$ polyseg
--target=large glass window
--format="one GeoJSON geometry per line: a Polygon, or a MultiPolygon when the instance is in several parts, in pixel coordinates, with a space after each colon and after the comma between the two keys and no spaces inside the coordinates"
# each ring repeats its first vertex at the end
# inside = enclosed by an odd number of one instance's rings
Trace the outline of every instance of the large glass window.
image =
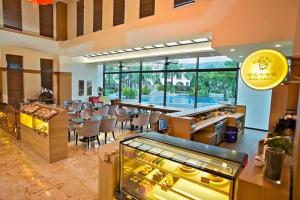
{"type": "Polygon", "coordinates": [[[105,89],[105,96],[107,96],[111,99],[118,99],[119,97],[119,74],[105,74],[105,85],[104,83],[105,89]]]}
{"type": "Polygon", "coordinates": [[[168,72],[167,75],[167,86],[166,101],[166,105],[169,106],[173,107],[190,108],[194,108],[195,94],[196,72],[185,72],[179,71],[177,72],[168,72]]]}
{"type": "Polygon", "coordinates": [[[234,104],[235,102],[236,95],[237,75],[237,71],[217,71],[215,72],[201,72],[199,75],[198,86],[198,90],[197,107],[202,107],[220,103],[234,104]]]}
{"type": "Polygon", "coordinates": [[[121,95],[121,99],[126,102],[139,102],[139,73],[123,73],[122,76],[122,80],[121,82],[122,86],[121,95]]]}
{"type": "Polygon", "coordinates": [[[237,63],[224,56],[216,56],[208,58],[194,57],[152,60],[140,62],[132,62],[110,63],[105,65],[104,78],[105,95],[109,96],[112,99],[119,98],[120,93],[122,101],[129,102],[138,102],[159,105],[164,105],[172,107],[190,108],[207,106],[219,103],[235,104],[236,100],[236,95],[238,68],[237,63]],[[120,88],[119,87],[119,81],[121,81],[120,88]]]}
{"type": "Polygon", "coordinates": [[[141,101],[142,103],[146,103],[158,105],[163,105],[164,97],[164,73],[160,73],[156,72],[157,73],[143,73],[142,76],[142,88],[141,101]]]}

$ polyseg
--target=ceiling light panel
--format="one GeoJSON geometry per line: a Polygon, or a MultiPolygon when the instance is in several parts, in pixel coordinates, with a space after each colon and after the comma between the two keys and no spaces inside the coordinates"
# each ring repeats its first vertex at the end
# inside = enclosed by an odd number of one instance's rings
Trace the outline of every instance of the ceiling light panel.
{"type": "Polygon", "coordinates": [[[149,45],[148,46],[144,46],[145,49],[152,49],[156,47],[149,45]]]}
{"type": "Polygon", "coordinates": [[[193,42],[198,43],[207,42],[211,41],[207,38],[199,38],[197,39],[193,39],[193,42]]]}
{"type": "Polygon", "coordinates": [[[176,42],[170,42],[165,44],[168,46],[175,46],[180,45],[176,42]]]}
{"type": "Polygon", "coordinates": [[[157,48],[165,47],[165,45],[163,44],[157,44],[153,46],[157,48]]]}
{"type": "Polygon", "coordinates": [[[185,41],[181,41],[178,43],[183,44],[192,44],[194,42],[190,40],[183,40],[185,41]]]}
{"type": "Polygon", "coordinates": [[[134,50],[130,48],[131,49],[125,49],[126,52],[130,52],[134,51],[134,50]]]}
{"type": "Polygon", "coordinates": [[[144,49],[141,47],[135,47],[137,48],[132,48],[137,51],[142,50],[144,49]]]}

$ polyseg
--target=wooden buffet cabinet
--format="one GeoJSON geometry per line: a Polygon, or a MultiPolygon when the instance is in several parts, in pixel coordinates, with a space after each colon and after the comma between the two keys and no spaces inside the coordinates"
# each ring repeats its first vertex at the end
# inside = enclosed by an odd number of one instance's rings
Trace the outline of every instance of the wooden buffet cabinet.
{"type": "Polygon", "coordinates": [[[197,141],[208,144],[214,145],[218,145],[223,139],[221,134],[227,126],[234,127],[238,129],[239,133],[243,133],[245,124],[246,107],[241,105],[234,106],[230,106],[218,104],[219,105],[214,105],[196,109],[187,109],[179,112],[166,114],[164,116],[168,121],[168,131],[169,135],[185,139],[197,141]],[[217,133],[220,132],[220,134],[217,133]]]}
{"type": "Polygon", "coordinates": [[[57,108],[53,108],[48,106],[37,104],[29,104],[21,107],[20,112],[21,143],[25,144],[27,146],[44,159],[50,163],[58,161],[67,158],[67,142],[68,144],[67,135],[67,115],[65,110],[57,108]]]}

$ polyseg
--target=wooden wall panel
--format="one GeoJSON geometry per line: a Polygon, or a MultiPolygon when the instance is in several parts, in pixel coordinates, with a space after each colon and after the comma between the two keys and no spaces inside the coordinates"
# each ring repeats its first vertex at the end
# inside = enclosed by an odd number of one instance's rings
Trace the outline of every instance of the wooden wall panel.
{"type": "Polygon", "coordinates": [[[93,13],[93,31],[95,32],[101,30],[102,30],[102,23],[103,7],[103,0],[93,0],[94,3],[93,10],[94,8],[93,13]]]}
{"type": "Polygon", "coordinates": [[[12,55],[8,55],[7,53],[6,57],[7,65],[7,88],[8,100],[8,104],[12,105],[16,105],[24,101],[24,94],[23,75],[23,58],[22,56],[12,55]]]}
{"type": "Polygon", "coordinates": [[[56,73],[57,77],[57,104],[59,105],[63,105],[64,100],[72,100],[72,74],[70,73],[56,73]]]}
{"type": "Polygon", "coordinates": [[[295,135],[294,143],[293,156],[294,165],[293,168],[293,198],[291,199],[296,200],[300,200],[300,189],[299,191],[300,185],[300,97],[298,100],[297,117],[297,119],[295,135]]]}
{"type": "Polygon", "coordinates": [[[39,21],[40,31],[40,35],[52,38],[54,37],[53,20],[53,5],[51,4],[49,5],[39,5],[39,21]]]}
{"type": "Polygon", "coordinates": [[[81,0],[77,1],[77,36],[80,36],[84,34],[84,0],[81,0]]]}
{"type": "Polygon", "coordinates": [[[113,26],[116,26],[124,23],[125,15],[125,0],[114,0],[113,9],[113,26]]]}
{"type": "Polygon", "coordinates": [[[4,27],[5,27],[22,31],[22,15],[21,0],[2,0],[3,8],[3,21],[4,27]]]}
{"type": "Polygon", "coordinates": [[[68,31],[67,28],[67,4],[63,2],[59,1],[56,4],[56,34],[57,40],[61,41],[66,40],[67,40],[68,31]]]}
{"type": "Polygon", "coordinates": [[[40,59],[41,75],[41,87],[53,90],[53,60],[47,59],[40,59]]]}
{"type": "Polygon", "coordinates": [[[155,0],[140,0],[140,10],[139,17],[141,18],[154,15],[155,13],[155,0]]]}

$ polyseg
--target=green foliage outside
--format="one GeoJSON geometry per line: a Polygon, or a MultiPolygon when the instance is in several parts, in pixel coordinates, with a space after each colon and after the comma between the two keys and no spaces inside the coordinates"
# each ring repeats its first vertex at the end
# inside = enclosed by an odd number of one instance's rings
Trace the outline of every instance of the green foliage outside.
{"type": "Polygon", "coordinates": [[[151,88],[147,87],[143,87],[142,90],[142,95],[149,95],[151,92],[151,88]]]}
{"type": "Polygon", "coordinates": [[[134,89],[128,88],[130,87],[126,87],[122,89],[122,95],[124,95],[126,99],[133,99],[137,97],[137,91],[134,89]]]}

